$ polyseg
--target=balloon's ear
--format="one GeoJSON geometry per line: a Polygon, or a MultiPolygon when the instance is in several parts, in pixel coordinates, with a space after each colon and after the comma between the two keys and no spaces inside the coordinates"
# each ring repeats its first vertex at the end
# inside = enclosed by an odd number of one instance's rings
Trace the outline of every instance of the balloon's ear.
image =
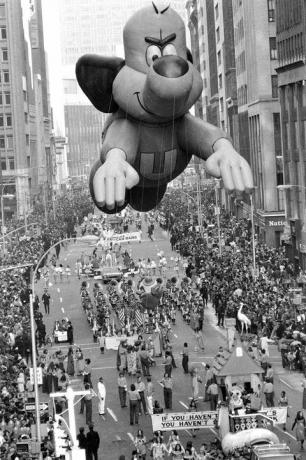
{"type": "Polygon", "coordinates": [[[77,62],[76,67],[76,75],[78,83],[85,94],[96,108],[100,111],[106,113],[111,113],[117,111],[118,107],[112,96],[112,85],[115,78],[118,73],[125,64],[123,59],[115,57],[108,58],[92,54],[83,55],[77,62]]]}
{"type": "Polygon", "coordinates": [[[187,47],[187,60],[193,64],[193,57],[191,52],[187,47]]]}

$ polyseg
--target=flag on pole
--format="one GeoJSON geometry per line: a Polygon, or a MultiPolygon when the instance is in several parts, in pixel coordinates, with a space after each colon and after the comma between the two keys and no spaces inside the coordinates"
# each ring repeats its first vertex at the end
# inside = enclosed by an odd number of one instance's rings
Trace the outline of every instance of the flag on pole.
{"type": "Polygon", "coordinates": [[[121,327],[123,327],[125,323],[125,312],[124,308],[121,308],[118,313],[119,320],[121,327]]]}
{"type": "Polygon", "coordinates": [[[135,319],[137,327],[139,327],[143,325],[144,320],[144,316],[140,311],[139,309],[135,311],[135,319]]]}

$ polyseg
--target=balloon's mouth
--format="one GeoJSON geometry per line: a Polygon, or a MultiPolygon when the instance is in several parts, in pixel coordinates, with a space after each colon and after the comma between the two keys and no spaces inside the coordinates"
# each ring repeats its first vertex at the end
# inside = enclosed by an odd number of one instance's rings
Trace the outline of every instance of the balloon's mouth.
{"type": "Polygon", "coordinates": [[[139,96],[140,92],[138,91],[133,93],[136,95],[136,96],[139,104],[142,109],[149,114],[154,116],[157,117],[158,117],[158,115],[152,112],[147,109],[146,108],[141,101],[139,96]]]}

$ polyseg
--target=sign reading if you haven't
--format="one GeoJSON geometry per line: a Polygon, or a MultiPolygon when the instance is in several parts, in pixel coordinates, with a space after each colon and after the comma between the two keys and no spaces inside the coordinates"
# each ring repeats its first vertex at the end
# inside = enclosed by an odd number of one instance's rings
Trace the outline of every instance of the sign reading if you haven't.
{"type": "Polygon", "coordinates": [[[206,412],[189,412],[175,413],[155,414],[151,416],[152,422],[153,432],[160,430],[164,431],[175,430],[181,430],[191,428],[198,428],[196,429],[205,428],[209,428],[214,427],[217,421],[218,413],[217,411],[213,411],[209,412],[205,411],[206,412]]]}

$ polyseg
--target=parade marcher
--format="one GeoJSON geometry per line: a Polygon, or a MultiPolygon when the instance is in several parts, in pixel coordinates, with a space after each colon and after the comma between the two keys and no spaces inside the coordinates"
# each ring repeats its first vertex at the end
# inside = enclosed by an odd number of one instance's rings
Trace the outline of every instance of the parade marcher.
{"type": "MultiPolygon", "coordinates": [[[[278,402],[278,406],[283,407],[288,407],[288,398],[285,391],[281,391],[281,395],[278,402]]],[[[282,428],[283,426],[283,430],[286,431],[286,422],[284,422],[282,428]]],[[[287,408],[287,417],[289,417],[288,410],[287,408]]]]}
{"type": "Polygon", "coordinates": [[[267,380],[266,380],[264,384],[263,391],[264,395],[265,393],[266,403],[267,407],[274,407],[274,386],[272,382],[267,380]]]}
{"type": "Polygon", "coordinates": [[[153,410],[154,392],[154,385],[153,385],[151,377],[147,377],[147,406],[149,415],[151,415],[153,414],[153,410]]]}
{"type": "Polygon", "coordinates": [[[87,438],[84,432],[84,427],[80,427],[79,430],[79,434],[77,435],[78,445],[79,449],[83,449],[86,450],[87,448],[87,438]]]}
{"type": "Polygon", "coordinates": [[[136,389],[140,397],[139,412],[140,415],[141,413],[141,407],[142,405],[143,413],[146,415],[148,415],[146,403],[145,392],[145,384],[142,380],[141,374],[137,376],[136,389]]]}
{"type": "Polygon", "coordinates": [[[119,372],[118,382],[118,386],[119,398],[121,408],[123,408],[127,407],[126,401],[127,395],[127,382],[123,372],[119,372]]]}
{"type": "Polygon", "coordinates": [[[91,365],[91,360],[88,358],[86,358],[83,372],[83,382],[84,384],[89,383],[92,388],[91,373],[92,370],[91,365]]]}
{"type": "Polygon", "coordinates": [[[47,288],[45,288],[42,296],[42,300],[44,305],[45,312],[46,314],[50,314],[50,301],[51,297],[49,293],[47,288]]]}
{"type": "Polygon", "coordinates": [[[211,411],[215,411],[217,407],[219,390],[218,391],[218,386],[216,382],[212,381],[207,388],[206,392],[209,397],[210,405],[210,409],[211,411]]]}
{"type": "Polygon", "coordinates": [[[103,377],[100,377],[97,386],[97,391],[99,403],[98,408],[100,417],[105,415],[105,405],[106,393],[106,389],[104,384],[103,377]]]}
{"type": "Polygon", "coordinates": [[[137,450],[138,458],[140,460],[146,460],[147,446],[146,448],[147,442],[146,437],[145,437],[142,429],[139,429],[136,434],[135,438],[134,439],[134,444],[137,450]]]}
{"type": "Polygon", "coordinates": [[[163,387],[164,397],[165,408],[168,409],[172,409],[172,401],[173,383],[172,378],[166,372],[161,382],[161,383],[163,387]]]}
{"type": "Polygon", "coordinates": [[[130,425],[138,424],[139,410],[140,397],[138,392],[134,384],[131,384],[130,389],[128,392],[130,411],[130,425]]]}
{"type": "Polygon", "coordinates": [[[182,365],[184,372],[184,374],[188,374],[189,372],[188,364],[189,360],[189,354],[188,345],[185,341],[182,353],[182,365]]]}

